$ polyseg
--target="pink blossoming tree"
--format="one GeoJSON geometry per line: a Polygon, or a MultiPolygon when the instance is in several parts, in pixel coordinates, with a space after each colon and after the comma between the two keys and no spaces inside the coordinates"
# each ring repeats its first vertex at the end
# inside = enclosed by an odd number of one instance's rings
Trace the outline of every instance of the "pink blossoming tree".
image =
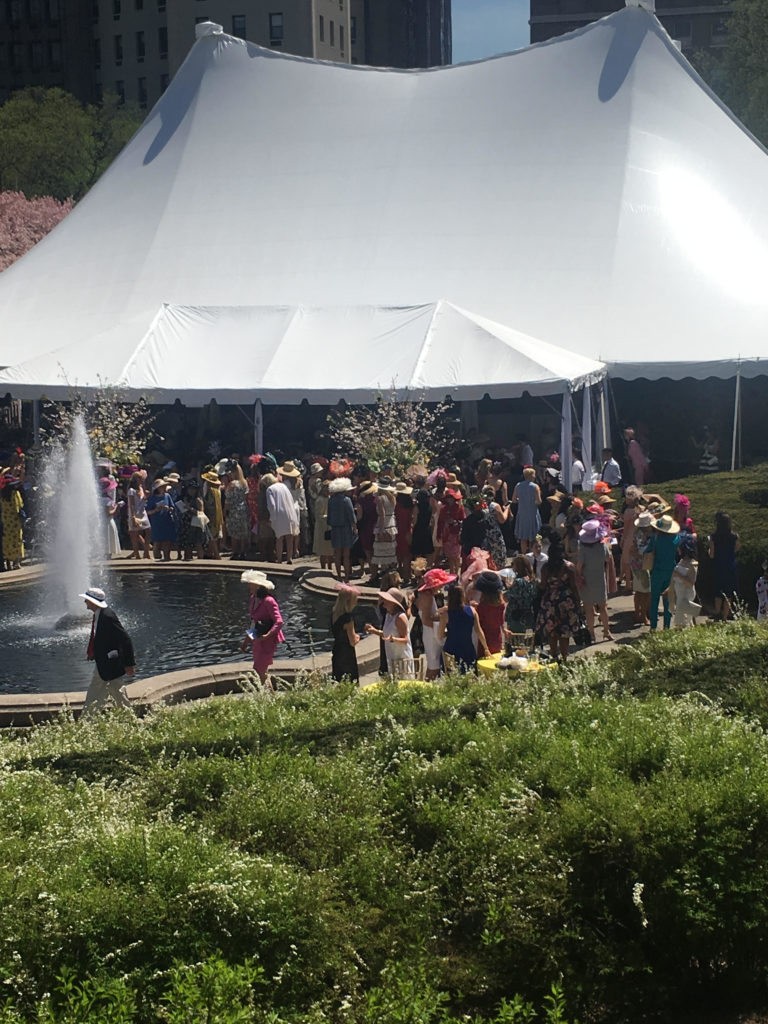
{"type": "Polygon", "coordinates": [[[69,213],[73,206],[72,199],[61,202],[49,196],[27,199],[22,192],[12,191],[2,191],[0,195],[0,271],[4,270],[23,255],[47,234],[69,213]]]}

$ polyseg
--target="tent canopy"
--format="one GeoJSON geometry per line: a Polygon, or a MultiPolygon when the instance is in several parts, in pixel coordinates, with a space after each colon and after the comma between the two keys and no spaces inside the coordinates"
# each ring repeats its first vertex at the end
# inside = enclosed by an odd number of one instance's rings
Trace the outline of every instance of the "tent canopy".
{"type": "MultiPolygon", "coordinates": [[[[294,404],[304,400],[331,405],[344,397],[348,402],[369,403],[392,389],[441,401],[447,394],[460,398],[515,397],[523,394],[548,395],[574,389],[601,379],[604,365],[529,337],[444,302],[413,307],[193,307],[164,305],[138,343],[130,340],[131,331],[118,331],[102,340],[104,351],[98,365],[129,399],[151,393],[157,400],[201,404],[214,397],[221,402],[251,402],[257,397],[269,404],[294,404]]],[[[84,341],[6,370],[6,380],[15,395],[36,396],[42,389],[49,398],[67,397],[72,387],[98,386],[91,342],[84,341]],[[62,379],[60,367],[68,369],[67,380],[62,379]]]]}
{"type": "MultiPolygon", "coordinates": [[[[444,299],[609,366],[620,376],[729,376],[742,359],[745,374],[766,372],[768,355],[768,155],[700,81],[652,13],[633,6],[556,40],[477,63],[428,70],[398,71],[332,64],[276,53],[220,33],[200,38],[145,123],[93,189],[49,236],[0,277],[0,366],[87,346],[92,373],[108,380],[112,346],[139,345],[164,303],[173,307],[416,307],[444,299]]],[[[350,386],[368,387],[369,361],[365,354],[355,362],[364,378],[348,378],[350,386]]],[[[156,385],[167,388],[176,367],[156,364],[156,385]]],[[[297,365],[293,379],[310,387],[297,365]]],[[[208,366],[220,359],[218,346],[209,355],[208,366]]]]}

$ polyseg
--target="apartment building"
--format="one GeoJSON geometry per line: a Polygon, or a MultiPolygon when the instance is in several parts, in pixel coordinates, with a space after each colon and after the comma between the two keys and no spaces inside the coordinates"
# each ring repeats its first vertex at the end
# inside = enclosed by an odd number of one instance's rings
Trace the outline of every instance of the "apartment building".
{"type": "MultiPolygon", "coordinates": [[[[679,41],[684,54],[689,57],[696,51],[708,51],[716,53],[725,45],[728,19],[731,13],[730,0],[715,2],[702,2],[698,0],[656,0],[656,14],[673,39],[679,41]]],[[[624,0],[530,0],[530,38],[532,43],[541,42],[583,26],[625,6],[624,0]]]]}
{"type": "Polygon", "coordinates": [[[108,91],[146,110],[156,102],[194,43],[196,22],[211,21],[221,24],[226,32],[279,51],[331,61],[399,67],[424,67],[451,62],[450,0],[0,0],[0,101],[26,85],[61,86],[85,102],[92,102],[108,91]]]}

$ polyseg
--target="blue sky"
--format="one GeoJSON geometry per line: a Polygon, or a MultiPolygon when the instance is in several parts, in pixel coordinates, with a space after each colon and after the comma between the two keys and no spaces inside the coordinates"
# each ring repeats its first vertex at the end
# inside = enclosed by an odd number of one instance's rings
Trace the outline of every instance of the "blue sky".
{"type": "Polygon", "coordinates": [[[453,44],[453,59],[454,63],[486,57],[525,46],[529,41],[529,0],[452,0],[453,44]]]}

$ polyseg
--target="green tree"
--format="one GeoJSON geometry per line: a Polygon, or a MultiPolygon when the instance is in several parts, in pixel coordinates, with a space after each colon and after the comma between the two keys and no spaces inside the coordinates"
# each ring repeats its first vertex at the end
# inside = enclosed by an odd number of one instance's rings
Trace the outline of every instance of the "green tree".
{"type": "Polygon", "coordinates": [[[107,96],[99,106],[83,106],[73,96],[58,88],[29,87],[13,95],[0,109],[0,190],[22,191],[27,198],[51,196],[60,201],[81,198],[120,150],[140,124],[141,117],[138,111],[119,106],[116,97],[107,96]]]}
{"type": "Polygon", "coordinates": [[[735,0],[728,23],[726,46],[720,59],[708,53],[695,54],[693,63],[711,87],[743,123],[764,145],[768,145],[768,0],[735,0]]]}

